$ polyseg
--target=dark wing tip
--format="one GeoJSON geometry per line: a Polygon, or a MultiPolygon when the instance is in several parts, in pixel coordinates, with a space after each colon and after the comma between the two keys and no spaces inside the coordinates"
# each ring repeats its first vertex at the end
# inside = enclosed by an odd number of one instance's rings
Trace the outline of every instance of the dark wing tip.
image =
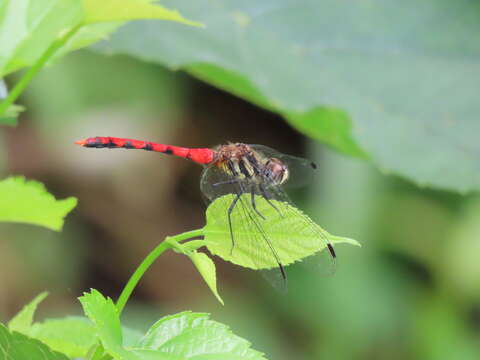
{"type": "Polygon", "coordinates": [[[310,166],[314,169],[317,169],[317,167],[316,163],[312,162],[310,162],[310,166]]]}

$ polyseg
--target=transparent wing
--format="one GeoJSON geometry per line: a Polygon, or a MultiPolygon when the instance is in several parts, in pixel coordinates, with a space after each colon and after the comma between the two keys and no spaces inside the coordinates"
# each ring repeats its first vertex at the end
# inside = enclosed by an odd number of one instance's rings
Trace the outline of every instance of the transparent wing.
{"type": "Polygon", "coordinates": [[[200,187],[202,192],[209,201],[212,201],[217,198],[224,195],[231,194],[238,194],[238,188],[237,183],[239,179],[233,176],[218,168],[214,165],[210,165],[204,169],[201,176],[200,187]]]}
{"type": "MultiPolygon", "coordinates": [[[[328,233],[320,227],[308,216],[304,214],[303,216],[297,216],[295,222],[291,224],[293,231],[301,233],[307,238],[313,237],[317,238],[319,242],[321,242],[323,250],[308,258],[309,264],[314,265],[323,274],[332,275],[336,269],[336,253],[333,246],[328,238],[328,233]]],[[[283,205],[279,207],[278,211],[281,216],[289,211],[291,207],[296,207],[281,186],[265,184],[269,196],[278,201],[283,205]]]]}
{"type": "Polygon", "coordinates": [[[267,269],[278,268],[273,276],[265,276],[277,287],[286,288],[286,276],[284,266],[304,258],[306,253],[310,254],[320,251],[315,263],[322,264],[323,268],[327,268],[326,272],[332,273],[334,268],[334,259],[328,255],[328,251],[321,251],[327,248],[333,249],[319,227],[292,204],[282,189],[266,182],[262,184],[252,182],[247,179],[237,179],[225,173],[220,169],[212,167],[206,169],[202,177],[202,191],[211,201],[227,194],[226,201],[216,201],[214,205],[222,207],[216,213],[225,214],[223,219],[218,220],[228,226],[231,244],[228,252],[218,246],[208,247],[212,252],[231,262],[255,269],[267,269]],[[287,238],[285,233],[289,234],[287,238]]]}
{"type": "Polygon", "coordinates": [[[310,160],[303,158],[284,154],[277,151],[276,150],[263,145],[249,144],[250,148],[261,155],[266,158],[276,158],[282,161],[287,167],[289,171],[289,177],[286,183],[282,185],[290,188],[295,187],[301,187],[311,183],[317,168],[316,164],[310,160]]]}
{"type": "Polygon", "coordinates": [[[238,179],[213,166],[204,169],[201,181],[201,189],[205,196],[211,201],[226,195],[232,195],[231,201],[223,202],[221,212],[226,217],[230,235],[231,247],[229,256],[231,261],[235,263],[235,257],[249,258],[251,262],[250,267],[255,269],[270,268],[278,268],[278,272],[272,277],[281,289],[286,286],[286,276],[283,263],[272,242],[271,235],[266,232],[262,224],[266,219],[265,215],[260,212],[257,206],[260,194],[258,186],[247,179],[238,179]]]}

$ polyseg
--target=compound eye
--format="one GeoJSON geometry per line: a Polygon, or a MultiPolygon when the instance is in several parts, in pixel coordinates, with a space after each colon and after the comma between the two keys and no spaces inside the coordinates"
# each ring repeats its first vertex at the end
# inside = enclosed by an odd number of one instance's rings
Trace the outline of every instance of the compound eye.
{"type": "Polygon", "coordinates": [[[266,164],[270,178],[277,184],[282,184],[288,177],[288,170],[286,166],[279,159],[273,158],[272,158],[266,164]]]}

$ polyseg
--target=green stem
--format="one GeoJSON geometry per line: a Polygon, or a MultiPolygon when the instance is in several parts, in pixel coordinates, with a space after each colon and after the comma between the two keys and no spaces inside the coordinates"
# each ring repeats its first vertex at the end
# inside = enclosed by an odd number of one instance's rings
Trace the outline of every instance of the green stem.
{"type": "Polygon", "coordinates": [[[203,229],[197,229],[199,230],[190,231],[170,237],[168,237],[149,253],[132,275],[124,288],[117,301],[116,305],[119,315],[120,315],[134,289],[144,274],[153,263],[164,251],[176,246],[173,244],[192,238],[203,236],[203,229]]]}
{"type": "Polygon", "coordinates": [[[2,103],[0,103],[0,116],[3,115],[22,93],[33,78],[46,63],[55,53],[59,49],[80,29],[82,25],[81,24],[74,27],[58,40],[54,41],[51,45],[43,54],[32,67],[30,67],[20,80],[15,86],[2,103]]]}

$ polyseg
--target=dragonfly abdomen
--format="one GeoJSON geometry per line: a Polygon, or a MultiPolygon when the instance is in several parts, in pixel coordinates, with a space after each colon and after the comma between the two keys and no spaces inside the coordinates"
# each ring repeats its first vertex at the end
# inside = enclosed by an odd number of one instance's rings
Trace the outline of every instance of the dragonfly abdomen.
{"type": "Polygon", "coordinates": [[[76,141],[75,143],[84,147],[101,148],[114,148],[137,149],[142,149],[142,150],[159,152],[170,155],[174,155],[188,159],[200,164],[208,164],[213,161],[215,153],[212,149],[206,148],[187,148],[157,143],[126,138],[108,137],[102,137],[98,136],[76,141]]]}

